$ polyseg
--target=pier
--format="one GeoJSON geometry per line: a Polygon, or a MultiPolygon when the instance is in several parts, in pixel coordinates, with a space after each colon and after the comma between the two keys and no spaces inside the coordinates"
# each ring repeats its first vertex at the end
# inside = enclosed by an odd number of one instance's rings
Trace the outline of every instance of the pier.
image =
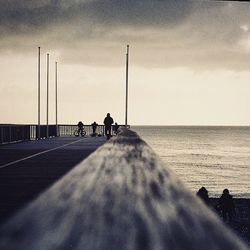
{"type": "MultiPolygon", "coordinates": [[[[39,191],[40,195],[33,195],[33,201],[26,205],[3,225],[0,228],[0,248],[6,250],[51,249],[119,249],[124,250],[179,249],[206,250],[225,249],[229,250],[248,249],[233,233],[229,231],[217,217],[197,198],[186,189],[176,175],[166,167],[148,145],[135,133],[127,129],[120,129],[119,135],[114,137],[104,144],[105,138],[54,138],[43,141],[24,142],[22,148],[33,150],[32,155],[41,154],[29,159],[11,165],[2,167],[1,171],[10,171],[5,175],[11,178],[13,172],[18,171],[22,178],[22,171],[28,171],[33,182],[42,183],[47,182],[51,174],[51,183],[46,185],[39,191]],[[37,157],[41,157],[38,166],[33,160],[37,157]],[[60,177],[54,174],[64,168],[60,177]],[[93,153],[83,161],[80,160],[93,151],[93,153]],[[47,159],[42,165],[42,157],[47,159]],[[36,147],[40,142],[42,146],[36,147]]],[[[30,183],[26,180],[26,191],[30,192],[30,183]]],[[[6,145],[5,150],[11,149],[12,145],[6,145]]],[[[7,163],[2,162],[2,166],[7,163]]]]}

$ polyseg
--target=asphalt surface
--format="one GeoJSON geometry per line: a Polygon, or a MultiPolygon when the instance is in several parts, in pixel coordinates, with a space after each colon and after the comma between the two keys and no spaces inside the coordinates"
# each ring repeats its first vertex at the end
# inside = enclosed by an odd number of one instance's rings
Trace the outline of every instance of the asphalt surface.
{"type": "Polygon", "coordinates": [[[37,141],[33,141],[4,145],[0,145],[0,224],[3,223],[21,208],[34,199],[42,192],[49,187],[68,172],[105,142],[105,138],[101,137],[96,138],[88,137],[84,138],[74,137],[61,137],[57,138],[53,138],[37,141]]]}

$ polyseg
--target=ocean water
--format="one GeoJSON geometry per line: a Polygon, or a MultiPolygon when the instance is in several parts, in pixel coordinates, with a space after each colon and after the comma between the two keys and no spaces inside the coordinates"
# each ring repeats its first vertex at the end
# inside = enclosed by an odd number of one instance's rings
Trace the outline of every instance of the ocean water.
{"type": "Polygon", "coordinates": [[[223,189],[228,188],[230,192],[234,197],[245,198],[250,198],[250,127],[203,127],[189,126],[185,127],[181,126],[135,126],[131,128],[138,133],[151,147],[160,157],[167,167],[173,170],[192,192],[196,192],[201,186],[205,186],[208,190],[211,197],[217,197],[222,194],[223,189]]]}

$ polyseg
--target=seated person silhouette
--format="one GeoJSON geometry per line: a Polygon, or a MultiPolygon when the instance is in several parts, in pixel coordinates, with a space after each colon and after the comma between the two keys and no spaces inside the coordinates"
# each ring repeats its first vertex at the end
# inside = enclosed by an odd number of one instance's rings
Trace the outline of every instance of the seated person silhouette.
{"type": "Polygon", "coordinates": [[[197,195],[205,204],[209,206],[210,204],[210,202],[207,189],[204,187],[202,187],[198,190],[197,195]]]}

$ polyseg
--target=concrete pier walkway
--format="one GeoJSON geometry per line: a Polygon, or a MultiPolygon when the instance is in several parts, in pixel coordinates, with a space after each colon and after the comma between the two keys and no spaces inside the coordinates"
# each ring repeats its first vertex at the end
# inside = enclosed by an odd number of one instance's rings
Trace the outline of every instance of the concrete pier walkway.
{"type": "Polygon", "coordinates": [[[43,140],[23,142],[14,144],[2,145],[0,147],[0,224],[5,221],[14,213],[30,201],[35,198],[43,191],[64,175],[78,163],[84,159],[101,145],[105,142],[105,137],[99,137],[95,138],[89,137],[85,138],[73,137],[61,137],[43,140]]]}

